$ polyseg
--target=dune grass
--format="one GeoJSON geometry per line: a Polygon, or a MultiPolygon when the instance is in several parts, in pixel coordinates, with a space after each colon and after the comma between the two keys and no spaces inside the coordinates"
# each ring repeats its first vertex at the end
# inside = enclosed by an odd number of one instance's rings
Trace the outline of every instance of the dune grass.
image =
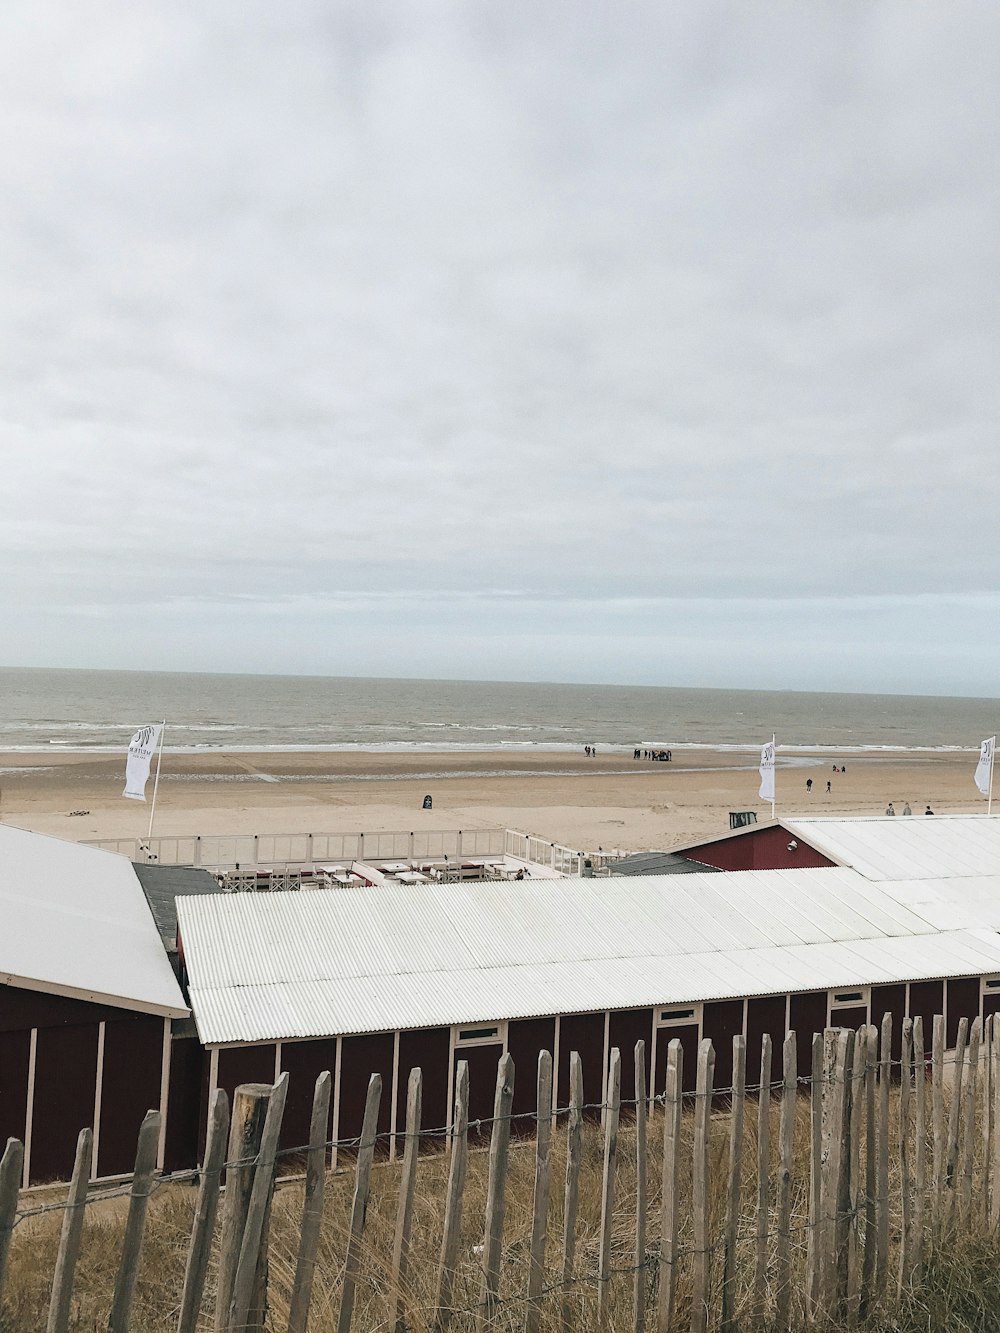
{"type": "MultiPolygon", "coordinates": [[[[996,1237],[978,1217],[928,1247],[928,1260],[920,1286],[897,1297],[896,1282],[899,1216],[893,1215],[889,1292],[863,1325],[875,1333],[925,1333],[945,1329],[971,1333],[1000,1328],[1000,1267],[996,1237]]],[[[596,1328],[596,1284],[602,1181],[602,1136],[599,1124],[588,1124],[584,1135],[575,1280],[565,1291],[558,1288],[562,1256],[564,1132],[555,1134],[546,1264],[546,1293],[541,1308],[542,1333],[560,1330],[564,1296],[573,1329],[596,1328]]],[[[171,1333],[175,1327],[196,1190],[191,1186],[167,1184],[153,1194],[138,1280],[132,1328],[138,1333],[171,1333]]],[[[14,1234],[0,1333],[43,1333],[62,1215],[58,1210],[20,1222],[14,1234]]],[[[431,1333],[448,1164],[444,1151],[432,1151],[419,1158],[410,1273],[403,1301],[410,1333],[431,1333]]],[[[120,1199],[90,1204],[78,1268],[71,1328],[77,1333],[106,1329],[127,1205],[120,1199]]],[[[384,1162],[374,1169],[353,1328],[363,1333],[386,1329],[387,1295],[401,1165],[384,1162]]],[[[534,1144],[528,1139],[511,1145],[500,1303],[489,1327],[499,1330],[523,1329],[534,1174],[534,1144]]],[[[336,1327],[347,1232],[354,1182],[351,1162],[329,1175],[310,1324],[311,1333],[328,1333],[336,1327]]],[[[619,1137],[609,1329],[632,1329],[635,1219],[635,1129],[624,1123],[619,1137]]],[[[451,1327],[457,1333],[473,1333],[480,1292],[482,1232],[489,1154],[478,1148],[471,1153],[464,1200],[461,1254],[451,1327]]],[[[302,1181],[286,1181],[275,1192],[270,1226],[269,1329],[285,1330],[295,1268],[304,1191],[302,1181]]],[[[752,1287],[756,1240],[756,1104],[748,1100],[737,1277],[737,1315],[741,1329],[768,1329],[773,1291],[763,1313],[754,1308],[752,1287]]],[[[794,1272],[793,1329],[806,1327],[803,1294],[808,1228],[809,1104],[803,1096],[797,1105],[792,1244],[794,1272]]],[[[662,1117],[654,1114],[649,1125],[647,1261],[642,1273],[648,1300],[647,1328],[654,1328],[659,1240],[662,1117]]],[[[711,1121],[711,1235],[719,1237],[724,1217],[729,1118],[721,1109],[711,1121]]],[[[691,1249],[690,1176],[692,1117],[684,1116],[681,1179],[682,1249],[691,1249]]],[[[675,1327],[687,1328],[690,1310],[690,1256],[680,1266],[675,1327]]],[[[215,1274],[213,1257],[200,1328],[214,1328],[215,1274]]],[[[713,1328],[717,1316],[722,1260],[720,1248],[713,1253],[713,1328]]],[[[777,1105],[772,1110],[771,1281],[774,1255],[773,1158],[777,1105]]],[[[892,1177],[891,1196],[898,1202],[898,1177],[892,1177]]]]}

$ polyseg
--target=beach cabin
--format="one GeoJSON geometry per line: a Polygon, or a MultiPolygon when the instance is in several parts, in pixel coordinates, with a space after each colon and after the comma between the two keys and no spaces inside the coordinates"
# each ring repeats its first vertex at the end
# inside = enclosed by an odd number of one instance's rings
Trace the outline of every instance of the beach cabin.
{"type": "MultiPolygon", "coordinates": [[[[150,1107],[166,1112],[173,1020],[184,1020],[189,1013],[131,862],[116,855],[0,824],[0,1144],[15,1136],[25,1144],[24,1185],[69,1178],[79,1130],[90,1126],[94,1132],[94,1177],[116,1176],[132,1170],[139,1124],[150,1107]]],[[[161,1166],[167,1149],[165,1125],[159,1152],[161,1166]]]]}
{"type": "Polygon", "coordinates": [[[947,878],[976,874],[1000,873],[1000,816],[966,815],[937,816],[817,817],[788,817],[675,849],[676,855],[723,870],[739,870],[848,865],[875,880],[936,877],[947,878]]]}
{"type": "MultiPolygon", "coordinates": [[[[514,1115],[531,1113],[535,1095],[534,1067],[541,1048],[552,1052],[556,1070],[554,1103],[567,1105],[570,1052],[582,1055],[585,1102],[600,1107],[611,1048],[629,1052],[640,1037],[646,1044],[650,1096],[664,1093],[667,1044],[676,1036],[685,1050],[685,1080],[692,1087],[697,1041],[709,1036],[717,1046],[716,1087],[725,1088],[731,1076],[732,1036],[748,1038],[748,1082],[758,1078],[762,1034],[779,1044],[789,1027],[799,1035],[800,1073],[808,1073],[811,1037],[829,1024],[855,1027],[884,1015],[945,1013],[952,1042],[960,1016],[975,1017],[1000,994],[1000,916],[978,896],[967,897],[960,920],[903,884],[874,882],[850,867],[464,885],[383,886],[326,893],[214,896],[178,900],[179,931],[191,1007],[207,1063],[199,1115],[202,1131],[211,1090],[291,1073],[283,1140],[287,1148],[306,1142],[313,1080],[325,1068],[334,1078],[329,1136],[342,1142],[358,1137],[369,1073],[380,1072],[384,1090],[379,1129],[390,1151],[403,1121],[408,1071],[418,1065],[424,1073],[424,1125],[441,1127],[450,1121],[457,1063],[470,1065],[470,1118],[491,1116],[497,1059],[508,1050],[515,1059],[514,1115]]],[[[633,1097],[630,1060],[624,1059],[622,1097],[633,1097]]],[[[938,893],[963,895],[961,881],[938,881],[938,893]]],[[[992,885],[1000,902],[1000,874],[992,885]]]]}

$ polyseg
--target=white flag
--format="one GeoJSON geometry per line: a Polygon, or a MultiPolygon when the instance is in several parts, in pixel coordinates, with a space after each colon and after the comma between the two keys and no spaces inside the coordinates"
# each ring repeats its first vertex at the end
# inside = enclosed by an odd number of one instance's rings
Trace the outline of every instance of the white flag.
{"type": "Polygon", "coordinates": [[[990,794],[996,736],[982,741],[979,760],[975,772],[975,783],[980,792],[985,795],[990,794]]]}
{"type": "Polygon", "coordinates": [[[152,757],[156,750],[163,724],[155,724],[139,728],[133,736],[129,744],[126,770],[126,783],[123,795],[128,798],[145,801],[145,787],[148,779],[152,757]]]}
{"type": "Polygon", "coordinates": [[[760,798],[771,801],[775,801],[775,744],[773,740],[762,747],[759,771],[761,779],[759,794],[760,798]]]}

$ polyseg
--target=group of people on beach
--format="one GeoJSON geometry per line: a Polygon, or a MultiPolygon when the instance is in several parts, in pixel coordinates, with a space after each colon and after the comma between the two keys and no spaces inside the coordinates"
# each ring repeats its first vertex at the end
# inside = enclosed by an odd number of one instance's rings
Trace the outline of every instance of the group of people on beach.
{"type": "MultiPolygon", "coordinates": [[[[633,756],[634,760],[644,759],[668,762],[672,761],[672,751],[668,749],[644,749],[635,746],[633,756]]],[[[583,746],[586,757],[596,757],[597,749],[595,745],[590,744],[583,746]]]]}
{"type": "MultiPolygon", "coordinates": [[[[885,812],[886,816],[895,816],[896,813],[893,802],[889,801],[885,812]]],[[[902,816],[911,816],[913,812],[908,800],[904,805],[902,812],[902,816]]],[[[813,788],[813,778],[807,778],[805,784],[807,793],[811,795],[813,788]]],[[[840,766],[833,764],[833,773],[846,773],[846,765],[840,766]]],[[[927,816],[934,815],[934,811],[928,803],[923,814],[927,816]]],[[[832,794],[832,781],[826,780],[826,794],[832,794]]]]}
{"type": "MultiPolygon", "coordinates": [[[[835,763],[832,768],[833,773],[846,773],[846,765],[839,766],[835,763]]],[[[813,780],[808,778],[805,785],[807,793],[811,795],[813,786],[813,780]]],[[[827,780],[826,785],[826,794],[832,794],[832,784],[831,780],[827,780]]]]}

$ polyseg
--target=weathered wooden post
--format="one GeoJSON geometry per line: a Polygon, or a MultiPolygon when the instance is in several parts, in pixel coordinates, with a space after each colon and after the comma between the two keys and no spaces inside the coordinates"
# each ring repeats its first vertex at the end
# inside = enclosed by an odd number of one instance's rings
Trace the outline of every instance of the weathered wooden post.
{"type": "Polygon", "coordinates": [[[657,1333],[669,1333],[673,1326],[673,1315],[676,1292],[679,1226],[678,1170],[682,1116],[683,1049],[679,1040],[675,1037],[668,1044],[666,1072],[661,1200],[661,1234],[657,1333]]]}
{"type": "Polygon", "coordinates": [[[65,1208],[59,1246],[51,1291],[46,1333],[67,1333],[76,1267],[83,1231],[87,1191],[91,1168],[93,1145],[92,1129],[85,1128],[79,1134],[73,1171],[65,1208]]]}
{"type": "Polygon", "coordinates": [[[577,1326],[573,1316],[570,1293],[574,1275],[576,1247],[576,1229],[579,1199],[579,1181],[582,1153],[583,1113],[583,1078],[581,1058],[577,1052],[571,1052],[569,1069],[570,1083],[570,1099],[567,1129],[567,1157],[564,1198],[564,1235],[563,1239],[561,1321],[563,1333],[569,1333],[577,1326]]]}
{"type": "Polygon", "coordinates": [[[231,1333],[263,1333],[266,1320],[268,1269],[268,1233],[281,1125],[287,1092],[288,1074],[283,1072],[272,1089],[268,1101],[260,1147],[255,1165],[240,1251],[233,1283],[229,1319],[231,1333]]]}
{"type": "Polygon", "coordinates": [[[328,1132],[332,1082],[330,1071],[322,1071],[316,1079],[311,1117],[300,1240],[290,1305],[288,1333],[306,1333],[324,1203],[328,1145],[328,1132]]]}
{"type": "Polygon", "coordinates": [[[733,1080],[730,1122],[730,1137],[724,1242],[721,1333],[736,1333],[736,1250],[741,1198],[742,1166],[744,1135],[746,1051],[744,1035],[740,1034],[733,1037],[733,1080]]]}
{"type": "Polygon", "coordinates": [[[974,1162],[976,1135],[977,1082],[981,1039],[981,1019],[977,1016],[973,1021],[970,1034],[964,1101],[965,1106],[962,1131],[960,1214],[963,1223],[967,1224],[971,1218],[974,1162]]]}
{"type": "Polygon", "coordinates": [[[878,1059],[878,1031],[874,1024],[869,1024],[865,1030],[863,1042],[864,1057],[865,1141],[865,1235],[859,1305],[859,1318],[865,1318],[871,1306],[874,1295],[878,1245],[877,1156],[878,1125],[877,1114],[876,1079],[878,1059]]]}
{"type": "Polygon", "coordinates": [[[783,1044],[783,1073],[782,1098],[780,1111],[776,1211],[776,1303],[775,1326],[777,1333],[787,1333],[790,1319],[792,1285],[791,1280],[791,1218],[792,1208],[794,1131],[797,1094],[797,1040],[795,1031],[788,1031],[783,1044]]]}
{"type": "Polygon", "coordinates": [[[219,1252],[215,1322],[215,1333],[228,1333],[230,1303],[238,1264],[254,1177],[254,1164],[258,1155],[271,1092],[271,1084],[243,1084],[234,1091],[227,1156],[227,1167],[219,1252]]]}
{"type": "Polygon", "coordinates": [[[846,1314],[848,1326],[854,1328],[859,1323],[861,1298],[861,1255],[860,1234],[861,1212],[861,1146],[863,1119],[865,1105],[864,1084],[867,1060],[867,1029],[863,1027],[855,1032],[850,1084],[848,1175],[848,1206],[849,1214],[847,1268],[847,1303],[846,1314]]]}
{"type": "Polygon", "coordinates": [[[834,1266],[835,1294],[838,1315],[845,1309],[848,1292],[849,1255],[853,1216],[851,1205],[851,1139],[852,1105],[855,1046],[855,1033],[848,1029],[841,1029],[838,1036],[836,1074],[839,1085],[836,1102],[835,1149],[837,1156],[836,1171],[831,1175],[836,1187],[833,1202],[835,1254],[834,1266]]]}
{"type": "Polygon", "coordinates": [[[551,1170],[552,1090],[553,1074],[551,1053],[544,1051],[539,1052],[537,1070],[535,1132],[535,1170],[531,1235],[529,1245],[529,1263],[525,1325],[525,1333],[538,1333],[541,1322],[541,1297],[544,1284],[544,1271],[551,1170]]]}
{"type": "Polygon", "coordinates": [[[924,1042],[923,1019],[919,1015],[913,1019],[912,1036],[913,1041],[915,1149],[914,1157],[915,1185],[913,1221],[913,1233],[914,1239],[913,1262],[918,1270],[922,1265],[923,1259],[925,1217],[925,1203],[927,1191],[926,1112],[926,1059],[924,1042]]]}
{"type": "Polygon", "coordinates": [[[499,1295],[500,1272],[506,1197],[506,1185],[515,1071],[512,1057],[508,1052],[499,1060],[494,1106],[494,1114],[489,1155],[489,1164],[483,1247],[483,1271],[477,1320],[477,1328],[483,1333],[488,1326],[499,1295]]]}
{"type": "Polygon", "coordinates": [[[879,1117],[877,1143],[877,1176],[876,1191],[878,1219],[875,1286],[879,1299],[884,1295],[887,1281],[890,1225],[889,1172],[889,1128],[890,1106],[892,1017],[888,1011],[882,1019],[879,1058],[879,1117]]]}
{"type": "Polygon", "coordinates": [[[825,1084],[824,1055],[824,1038],[822,1033],[814,1033],[812,1037],[810,1087],[810,1157],[809,1202],[806,1266],[807,1309],[811,1318],[816,1315],[820,1295],[820,1240],[822,1229],[822,1109],[825,1084]]]}
{"type": "Polygon", "coordinates": [[[457,1067],[455,1100],[451,1133],[451,1149],[443,1234],[437,1281],[436,1312],[436,1329],[443,1333],[450,1321],[453,1288],[458,1259],[463,1205],[463,1196],[468,1156],[468,1118],[469,1074],[467,1061],[460,1060],[457,1067]]]}
{"type": "Polygon", "coordinates": [[[355,1173],[355,1184],[344,1263],[341,1303],[337,1324],[337,1333],[350,1333],[361,1257],[361,1245],[366,1218],[371,1176],[378,1131],[378,1118],[382,1089],[381,1073],[372,1073],[369,1081],[355,1173]]]}
{"type": "Polygon", "coordinates": [[[646,1320],[646,1270],[647,1180],[647,1099],[645,1053],[645,1042],[640,1039],[634,1047],[634,1082],[636,1106],[635,1117],[636,1151],[636,1189],[633,1306],[633,1333],[644,1333],[646,1320]]]}
{"type": "Polygon", "coordinates": [[[832,1320],[837,1318],[846,1297],[849,1205],[849,1157],[850,1095],[849,1080],[852,1069],[853,1033],[843,1029],[827,1029],[824,1035],[823,1059],[821,1183],[818,1212],[814,1226],[819,1305],[822,1314],[832,1320]]]}
{"type": "Polygon", "coordinates": [[[605,1132],[602,1186],[602,1198],[598,1263],[598,1323],[603,1328],[608,1321],[610,1294],[611,1236],[613,1217],[617,1149],[620,1115],[620,1053],[618,1048],[612,1048],[610,1057],[605,1106],[605,1132]]]}
{"type": "Polygon", "coordinates": [[[981,1052],[982,1076],[982,1158],[983,1164],[978,1206],[979,1220],[984,1226],[989,1224],[990,1167],[993,1129],[993,1083],[995,1075],[994,1058],[994,1015],[988,1015],[983,1024],[981,1052]]]}
{"type": "Polygon", "coordinates": [[[204,1161],[200,1173],[199,1192],[193,1220],[177,1327],[177,1333],[196,1333],[200,1312],[217,1211],[222,1167],[229,1128],[229,1103],[226,1091],[217,1087],[210,1108],[204,1161]]]}
{"type": "Polygon", "coordinates": [[[128,1212],[119,1266],[108,1324],[108,1333],[128,1333],[142,1242],[158,1151],[161,1123],[160,1111],[149,1110],[140,1126],[128,1212]]]}
{"type": "Polygon", "coordinates": [[[410,1071],[407,1092],[405,1142],[391,1270],[388,1327],[391,1333],[406,1333],[406,1318],[400,1313],[403,1303],[403,1290],[408,1273],[413,1204],[415,1192],[422,1102],[422,1073],[418,1067],[410,1071]]]}
{"type": "Polygon", "coordinates": [[[954,1222],[956,1202],[959,1194],[959,1149],[961,1110],[963,1099],[963,1076],[969,1025],[966,1016],[959,1019],[956,1043],[952,1083],[952,1098],[948,1117],[945,1170],[946,1182],[950,1191],[946,1196],[945,1223],[949,1226],[954,1222]]]}
{"type": "Polygon", "coordinates": [[[940,1232],[943,1222],[946,1163],[944,1097],[943,1093],[945,1034],[943,1015],[938,1014],[933,1017],[932,1040],[932,1185],[931,1214],[932,1226],[936,1239],[940,1232]]]}
{"type": "Polygon", "coordinates": [[[913,1253],[914,1244],[912,1160],[910,1142],[912,1049],[913,1040],[912,1020],[905,1016],[902,1027],[898,1137],[900,1172],[901,1216],[900,1258],[898,1288],[899,1295],[911,1284],[914,1276],[913,1253]]]}
{"type": "Polygon", "coordinates": [[[0,1301],[2,1296],[11,1239],[16,1217],[23,1167],[24,1152],[23,1143],[11,1137],[7,1142],[3,1156],[0,1160],[0,1301]]]}
{"type": "Polygon", "coordinates": [[[757,1201],[756,1246],[752,1307],[754,1317],[763,1321],[767,1281],[769,1221],[770,1151],[771,1138],[770,1131],[772,1044],[771,1035],[764,1033],[762,1039],[757,1128],[757,1201]]]}
{"type": "Polygon", "coordinates": [[[692,1174],[693,1256],[693,1284],[691,1318],[691,1333],[707,1333],[709,1318],[709,1302],[711,1286],[710,1207],[710,1129],[714,1079],[715,1053],[711,1039],[703,1038],[700,1043],[698,1055],[692,1174]]]}

